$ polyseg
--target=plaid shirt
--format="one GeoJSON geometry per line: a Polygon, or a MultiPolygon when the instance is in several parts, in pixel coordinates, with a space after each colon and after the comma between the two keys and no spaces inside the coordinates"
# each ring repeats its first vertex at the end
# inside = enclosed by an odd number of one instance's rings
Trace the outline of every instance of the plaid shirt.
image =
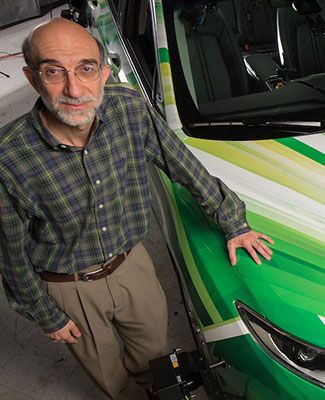
{"type": "Polygon", "coordinates": [[[65,273],[73,273],[91,265],[98,264],[131,248],[147,234],[150,209],[150,199],[148,181],[148,161],[166,171],[165,161],[172,178],[187,187],[206,211],[219,225],[228,239],[249,230],[246,220],[244,203],[219,180],[210,176],[199,162],[153,109],[149,108],[138,93],[122,85],[106,85],[104,99],[85,148],[70,147],[59,143],[42,124],[39,113],[42,103],[39,99],[32,111],[3,128],[0,132],[0,200],[1,272],[8,301],[15,310],[39,324],[46,333],[56,331],[67,323],[68,317],[55,305],[46,292],[38,273],[43,270],[65,273]]]}

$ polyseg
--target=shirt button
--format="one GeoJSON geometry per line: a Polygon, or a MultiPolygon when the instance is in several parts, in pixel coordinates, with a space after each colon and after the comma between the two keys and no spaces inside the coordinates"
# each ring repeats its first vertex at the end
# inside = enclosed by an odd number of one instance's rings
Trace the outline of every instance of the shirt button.
{"type": "Polygon", "coordinates": [[[84,150],[84,155],[88,155],[88,150],[84,150]]]}
{"type": "Polygon", "coordinates": [[[102,227],[102,231],[104,232],[107,231],[107,227],[102,227]]]}
{"type": "Polygon", "coordinates": [[[102,204],[100,204],[99,207],[101,209],[105,206],[102,204]]]}
{"type": "Polygon", "coordinates": [[[109,255],[109,258],[113,257],[113,253],[109,253],[108,257],[109,255]]]}
{"type": "Polygon", "coordinates": [[[101,183],[101,180],[98,179],[98,181],[97,179],[95,183],[98,185],[101,183]]]}
{"type": "Polygon", "coordinates": [[[62,144],[60,146],[62,149],[66,149],[68,147],[66,145],[62,144]]]}

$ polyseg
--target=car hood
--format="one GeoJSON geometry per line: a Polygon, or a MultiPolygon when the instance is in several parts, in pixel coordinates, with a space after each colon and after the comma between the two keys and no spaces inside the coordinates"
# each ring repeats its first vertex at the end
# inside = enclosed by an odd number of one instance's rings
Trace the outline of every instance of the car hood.
{"type": "Polygon", "coordinates": [[[243,300],[272,323],[291,334],[321,347],[325,347],[325,226],[324,215],[325,183],[324,159],[325,135],[317,134],[303,137],[282,139],[238,142],[216,141],[189,138],[184,141],[196,157],[204,164],[211,174],[220,178],[246,202],[248,220],[253,229],[267,234],[276,242],[272,247],[274,254],[270,262],[263,262],[262,266],[255,265],[245,251],[239,250],[238,255],[237,273],[249,296],[243,300]]]}
{"type": "Polygon", "coordinates": [[[318,265],[295,258],[290,254],[274,250],[273,260],[269,262],[263,262],[261,266],[255,265],[246,255],[242,254],[237,269],[243,281],[242,283],[251,294],[247,299],[247,305],[258,311],[269,321],[288,333],[308,342],[325,348],[325,279],[324,268],[318,265]]]}

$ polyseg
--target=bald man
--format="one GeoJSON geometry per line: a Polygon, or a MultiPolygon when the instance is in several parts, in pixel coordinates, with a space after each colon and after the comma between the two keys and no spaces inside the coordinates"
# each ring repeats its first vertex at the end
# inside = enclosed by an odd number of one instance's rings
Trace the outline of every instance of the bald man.
{"type": "Polygon", "coordinates": [[[137,91],[118,85],[105,85],[110,73],[102,46],[83,28],[68,20],[57,18],[35,28],[22,44],[26,65],[23,70],[27,79],[40,96],[32,111],[3,128],[0,133],[0,200],[1,272],[8,301],[14,309],[40,326],[48,337],[55,342],[67,343],[80,362],[112,400],[146,399],[151,384],[148,361],[164,354],[166,350],[167,322],[166,300],[155,273],[152,261],[141,243],[148,231],[150,204],[147,164],[152,162],[189,189],[205,210],[219,225],[225,234],[231,265],[236,263],[236,247],[244,247],[256,262],[261,263],[257,253],[270,260],[272,252],[263,240],[273,243],[271,239],[250,229],[246,220],[244,203],[218,179],[211,177],[153,109],[149,108],[137,91]]]}

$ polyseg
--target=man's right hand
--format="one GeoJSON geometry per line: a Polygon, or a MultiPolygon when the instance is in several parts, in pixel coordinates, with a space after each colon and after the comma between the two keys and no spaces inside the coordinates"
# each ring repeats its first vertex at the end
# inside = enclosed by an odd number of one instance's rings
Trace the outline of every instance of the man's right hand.
{"type": "Polygon", "coordinates": [[[46,334],[52,341],[70,344],[78,343],[77,338],[81,336],[81,333],[75,323],[71,320],[69,320],[69,322],[62,328],[52,333],[46,333],[46,334]]]}

